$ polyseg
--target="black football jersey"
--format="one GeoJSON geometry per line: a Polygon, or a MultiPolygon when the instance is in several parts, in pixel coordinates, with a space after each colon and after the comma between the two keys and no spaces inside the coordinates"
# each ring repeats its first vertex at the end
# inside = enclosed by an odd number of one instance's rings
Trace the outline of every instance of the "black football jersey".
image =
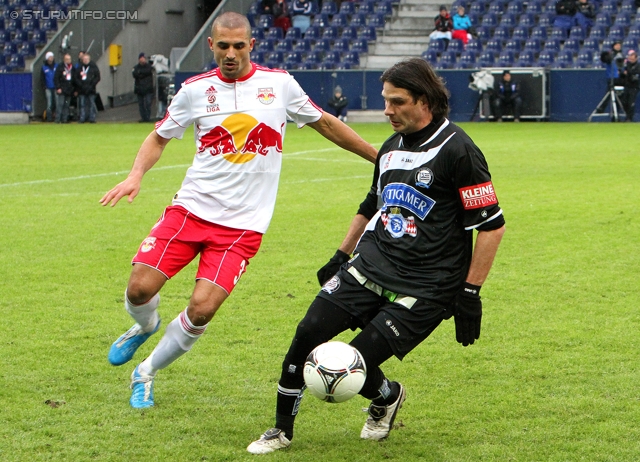
{"type": "Polygon", "coordinates": [[[448,305],[466,278],[472,254],[472,233],[474,229],[485,230],[497,229],[505,223],[494,189],[486,161],[481,151],[461,128],[444,118],[411,135],[394,134],[383,144],[378,155],[372,187],[359,212],[372,217],[358,243],[352,263],[360,272],[387,290],[444,305],[448,305]]]}

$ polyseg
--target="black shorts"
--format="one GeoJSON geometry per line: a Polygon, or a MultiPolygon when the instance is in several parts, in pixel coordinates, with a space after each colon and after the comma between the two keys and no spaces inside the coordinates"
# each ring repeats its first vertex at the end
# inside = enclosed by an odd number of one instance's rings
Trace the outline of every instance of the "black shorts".
{"type": "Polygon", "coordinates": [[[397,302],[392,302],[393,295],[385,291],[382,295],[364,285],[347,271],[351,267],[347,264],[342,267],[335,276],[324,285],[318,296],[340,307],[356,318],[360,324],[356,327],[364,328],[369,322],[379,331],[387,341],[396,356],[401,360],[411,351],[432,333],[444,319],[451,317],[452,313],[443,306],[421,300],[416,300],[409,309],[400,299],[396,298],[397,302]]]}

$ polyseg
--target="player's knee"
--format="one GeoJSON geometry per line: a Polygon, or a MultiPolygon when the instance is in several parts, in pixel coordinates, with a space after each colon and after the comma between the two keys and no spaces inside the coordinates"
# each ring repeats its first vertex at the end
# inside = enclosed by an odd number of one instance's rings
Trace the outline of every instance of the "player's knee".
{"type": "Polygon", "coordinates": [[[144,283],[144,281],[140,279],[132,278],[129,282],[126,293],[128,301],[135,305],[140,305],[145,303],[151,299],[157,292],[156,288],[151,287],[144,283]]]}

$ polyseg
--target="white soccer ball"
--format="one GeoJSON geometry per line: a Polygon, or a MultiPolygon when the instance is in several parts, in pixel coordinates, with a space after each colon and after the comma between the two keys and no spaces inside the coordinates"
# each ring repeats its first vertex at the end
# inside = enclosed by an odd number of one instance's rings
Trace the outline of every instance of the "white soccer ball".
{"type": "Polygon", "coordinates": [[[333,341],[319,345],[308,356],[303,369],[303,376],[309,392],[314,396],[326,402],[337,403],[346,401],[360,392],[366,379],[366,367],[363,357],[357,349],[345,343],[337,341],[333,341]]]}

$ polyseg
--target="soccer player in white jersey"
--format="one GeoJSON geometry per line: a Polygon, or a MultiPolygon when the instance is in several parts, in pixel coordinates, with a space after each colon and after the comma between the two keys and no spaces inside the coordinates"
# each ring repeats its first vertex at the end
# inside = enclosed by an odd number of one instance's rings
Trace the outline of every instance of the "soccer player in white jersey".
{"type": "Polygon", "coordinates": [[[168,324],[164,335],[151,354],[134,369],[131,378],[131,407],[146,408],[154,405],[153,383],[156,373],[190,350],[245,271],[249,261],[257,252],[273,212],[282,157],[282,147],[287,117],[301,127],[308,125],[339,146],[374,163],[377,151],[342,122],[318,108],[289,73],[257,66],[249,60],[255,42],[248,19],[240,14],[229,12],[221,15],[214,21],[208,43],[219,68],[187,80],[172,101],[165,118],[159,122],[140,148],[128,177],[104,195],[100,201],[102,205],[114,205],[126,195],[131,203],[139,192],[143,176],[158,160],[171,137],[181,139],[187,127],[195,125],[196,155],[181,187],[133,258],[131,275],[125,294],[125,308],[137,323],[112,344],[108,357],[112,365],[121,365],[131,360],[138,347],[160,328],[159,291],[167,281],[200,254],[195,287],[187,308],[168,324]]]}

